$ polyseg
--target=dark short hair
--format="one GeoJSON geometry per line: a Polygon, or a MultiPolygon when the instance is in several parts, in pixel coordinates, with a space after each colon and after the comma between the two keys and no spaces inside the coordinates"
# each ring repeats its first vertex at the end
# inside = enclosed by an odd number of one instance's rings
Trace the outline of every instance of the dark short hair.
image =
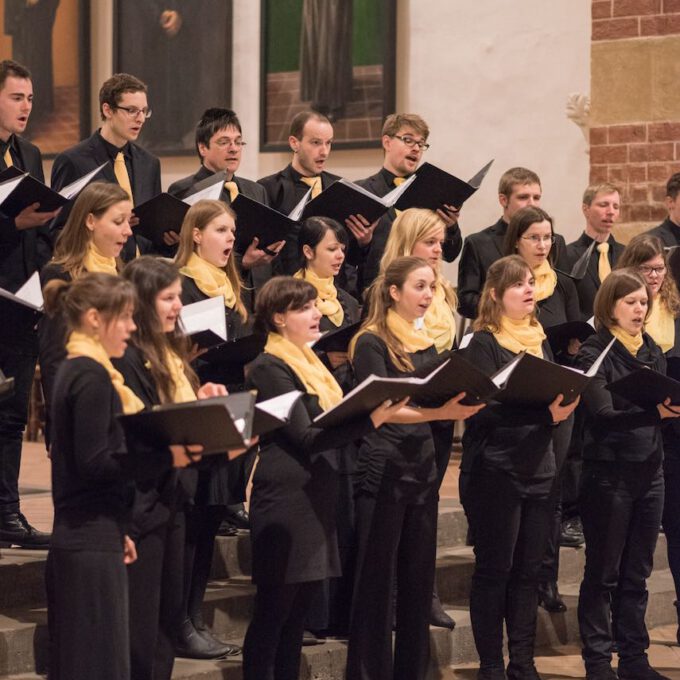
{"type": "Polygon", "coordinates": [[[346,229],[335,220],[327,217],[320,217],[316,216],[305,219],[301,226],[298,236],[298,252],[301,262],[301,267],[306,268],[306,259],[303,254],[303,247],[307,245],[314,249],[317,247],[328,231],[332,231],[340,243],[346,247],[348,246],[348,238],[346,229]]]}
{"type": "Polygon", "coordinates": [[[295,115],[291,121],[289,135],[301,139],[303,138],[304,128],[307,122],[312,119],[332,125],[330,120],[324,115],[316,111],[310,110],[304,110],[295,115]]]}
{"type": "Polygon", "coordinates": [[[309,302],[316,299],[318,295],[316,288],[309,282],[288,276],[278,276],[271,279],[264,284],[256,296],[254,331],[263,335],[279,331],[273,320],[274,314],[300,309],[309,302]]]}
{"type": "Polygon", "coordinates": [[[674,173],[669,179],[666,185],[666,196],[670,197],[671,199],[675,199],[680,191],[680,173],[674,173]]]}
{"type": "Polygon", "coordinates": [[[596,329],[603,327],[610,329],[618,324],[613,315],[614,308],[617,301],[641,288],[645,288],[648,298],[648,307],[646,317],[648,317],[652,307],[652,294],[645,280],[632,268],[626,269],[616,269],[609,274],[602,283],[596,295],[593,306],[595,325],[596,329]]]}
{"type": "Polygon", "coordinates": [[[4,87],[5,82],[8,77],[13,77],[23,79],[32,79],[31,73],[28,68],[17,62],[9,59],[0,61],[0,90],[4,87]]]}
{"type": "Polygon", "coordinates": [[[146,84],[136,77],[132,75],[124,73],[118,73],[107,79],[102,85],[99,92],[99,103],[101,120],[104,120],[103,109],[104,103],[108,104],[111,108],[115,108],[121,100],[123,95],[128,92],[148,92],[146,84]]]}
{"type": "Polygon", "coordinates": [[[195,141],[197,152],[199,143],[209,147],[210,139],[219,131],[227,127],[232,126],[242,133],[241,125],[236,113],[232,110],[225,108],[212,107],[205,110],[197,124],[195,132],[195,141]]]}

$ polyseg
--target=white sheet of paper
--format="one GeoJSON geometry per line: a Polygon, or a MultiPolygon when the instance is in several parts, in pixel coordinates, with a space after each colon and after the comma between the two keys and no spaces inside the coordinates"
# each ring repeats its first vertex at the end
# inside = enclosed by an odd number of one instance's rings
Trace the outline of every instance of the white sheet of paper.
{"type": "Polygon", "coordinates": [[[226,318],[223,297],[218,296],[184,306],[181,312],[180,316],[185,332],[189,335],[203,331],[208,330],[212,331],[225,341],[227,340],[226,318]]]}

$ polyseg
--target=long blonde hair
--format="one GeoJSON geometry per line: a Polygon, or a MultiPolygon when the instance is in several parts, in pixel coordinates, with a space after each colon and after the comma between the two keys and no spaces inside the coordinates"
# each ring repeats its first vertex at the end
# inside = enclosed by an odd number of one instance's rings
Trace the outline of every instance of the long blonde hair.
{"type": "MultiPolygon", "coordinates": [[[[197,251],[193,233],[194,227],[200,231],[204,230],[211,221],[220,215],[225,214],[236,220],[235,212],[222,201],[204,199],[195,203],[187,212],[181,227],[179,247],[175,259],[176,265],[180,268],[186,265],[191,255],[197,251]]],[[[235,309],[244,321],[248,319],[248,312],[242,300],[241,291],[243,287],[234,257],[234,253],[232,252],[224,269],[235,293],[236,299],[235,309]]]]}
{"type": "MultiPolygon", "coordinates": [[[[433,235],[435,231],[445,230],[445,222],[432,210],[417,208],[409,208],[398,215],[391,227],[390,232],[380,264],[379,274],[384,274],[389,264],[399,257],[412,256],[413,249],[418,242],[424,241],[433,235]]],[[[457,296],[449,281],[443,277],[439,266],[434,269],[437,285],[443,288],[447,304],[455,311],[457,305],[457,296]]]]}
{"type": "MultiPolygon", "coordinates": [[[[117,203],[130,200],[127,192],[116,183],[94,182],[85,187],[77,198],[70,213],[63,229],[57,240],[54,251],[53,262],[59,265],[75,279],[79,277],[84,271],[83,261],[93,237],[93,233],[86,225],[86,221],[89,215],[99,218],[117,203]]],[[[119,271],[123,267],[119,259],[118,266],[119,271]]]]}

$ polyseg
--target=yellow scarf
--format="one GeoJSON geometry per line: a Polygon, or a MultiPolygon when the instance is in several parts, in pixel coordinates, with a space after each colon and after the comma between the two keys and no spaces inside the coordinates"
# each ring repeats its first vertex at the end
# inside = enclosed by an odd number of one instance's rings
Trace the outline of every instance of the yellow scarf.
{"type": "Polygon", "coordinates": [[[636,356],[643,343],[643,338],[641,332],[635,335],[631,335],[627,332],[618,326],[614,326],[609,329],[611,333],[616,339],[620,341],[627,351],[636,356]]]}
{"type": "Polygon", "coordinates": [[[102,254],[95,244],[93,240],[90,240],[87,251],[83,260],[83,266],[88,273],[105,273],[117,275],[116,259],[112,257],[108,257],[102,254]]]}
{"type": "Polygon", "coordinates": [[[500,346],[516,354],[526,350],[528,353],[543,359],[542,344],[546,337],[541,324],[531,325],[529,316],[521,320],[515,320],[503,315],[500,324],[500,330],[494,333],[494,337],[500,346]]]}
{"type": "Polygon", "coordinates": [[[168,349],[165,353],[165,362],[171,376],[173,382],[174,388],[172,396],[172,403],[179,403],[195,401],[197,397],[184,371],[184,364],[182,360],[176,353],[168,349]]]}
{"type": "Polygon", "coordinates": [[[124,414],[136,413],[144,409],[144,404],[124,382],[123,375],[115,369],[101,343],[93,337],[78,331],[73,331],[69,336],[66,346],[66,350],[69,357],[89,357],[104,367],[107,371],[113,385],[121,400],[124,414]]]}
{"type": "Polygon", "coordinates": [[[295,373],[305,386],[308,393],[317,395],[322,409],[327,410],[341,401],[343,396],[342,390],[333,376],[319,359],[311,348],[305,346],[301,348],[277,333],[269,332],[264,351],[284,361],[295,373]]]}
{"type": "Polygon", "coordinates": [[[187,264],[180,269],[181,274],[194,280],[199,290],[210,297],[223,296],[226,307],[233,309],[237,302],[235,293],[225,271],[222,269],[213,265],[193,252],[189,258],[187,264]]]}
{"type": "Polygon", "coordinates": [[[424,317],[424,327],[428,336],[433,340],[438,353],[450,350],[453,346],[456,331],[454,314],[446,299],[444,288],[439,282],[436,287],[433,300],[424,317]]]}
{"type": "Polygon", "coordinates": [[[435,343],[428,335],[425,329],[416,329],[414,322],[410,322],[402,318],[397,312],[390,308],[387,312],[386,323],[388,328],[400,342],[407,353],[412,353],[426,349],[435,343]]]}
{"type": "Polygon", "coordinates": [[[659,346],[665,354],[675,345],[675,320],[662,301],[660,297],[657,296],[652,305],[651,311],[645,325],[645,330],[659,346]]]}
{"type": "Polygon", "coordinates": [[[325,278],[318,277],[314,272],[309,269],[300,269],[294,275],[295,278],[306,280],[316,288],[318,295],[316,302],[317,309],[324,315],[328,317],[335,326],[340,327],[344,319],[344,311],[338,299],[333,277],[325,278]]]}
{"type": "Polygon", "coordinates": [[[536,302],[549,298],[553,295],[557,282],[557,276],[547,259],[540,265],[533,269],[533,273],[535,281],[535,289],[534,293],[536,302]]]}

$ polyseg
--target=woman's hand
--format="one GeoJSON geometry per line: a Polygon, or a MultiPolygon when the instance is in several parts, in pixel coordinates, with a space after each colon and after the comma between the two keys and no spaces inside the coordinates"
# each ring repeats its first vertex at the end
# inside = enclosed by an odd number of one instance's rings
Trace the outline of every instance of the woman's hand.
{"type": "Polygon", "coordinates": [[[342,352],[333,351],[325,353],[330,364],[333,369],[336,369],[345,364],[349,361],[348,354],[347,352],[342,352]]]}
{"type": "Polygon", "coordinates": [[[199,348],[199,344],[193,344],[190,349],[187,356],[187,361],[190,363],[208,351],[208,348],[199,348]]]}
{"type": "Polygon", "coordinates": [[[202,456],[200,455],[203,450],[202,445],[184,445],[176,444],[168,446],[172,455],[173,463],[173,467],[178,468],[185,468],[191,463],[199,461],[202,456]]]}
{"type": "Polygon", "coordinates": [[[392,402],[391,400],[387,400],[371,412],[370,417],[372,421],[374,428],[378,428],[383,424],[389,421],[391,417],[395,415],[399,410],[407,404],[409,399],[408,397],[396,402],[392,402]]]}
{"type": "Polygon", "coordinates": [[[201,386],[197,391],[197,396],[199,400],[222,396],[227,396],[228,392],[225,386],[221,384],[208,382],[201,386]]]}
{"type": "Polygon", "coordinates": [[[570,356],[575,356],[578,352],[582,344],[582,342],[577,338],[571,338],[568,343],[567,352],[570,356]]]}
{"type": "Polygon", "coordinates": [[[231,449],[227,452],[227,456],[230,461],[236,458],[259,444],[259,434],[250,439],[248,447],[243,447],[231,449]]]}
{"type": "Polygon", "coordinates": [[[667,398],[662,404],[658,404],[657,407],[661,419],[673,418],[677,418],[680,414],[680,405],[675,405],[671,403],[671,399],[667,398]]]}
{"type": "Polygon", "coordinates": [[[125,534],[123,548],[124,546],[124,555],[123,560],[125,565],[133,564],[137,559],[137,553],[135,544],[133,540],[127,535],[125,534]]]}
{"type": "Polygon", "coordinates": [[[439,420],[464,420],[474,415],[487,405],[483,403],[470,406],[459,403],[465,398],[466,392],[462,392],[449,400],[437,410],[439,413],[439,420]]]}
{"type": "Polygon", "coordinates": [[[580,396],[573,402],[568,405],[564,406],[562,404],[564,397],[562,394],[558,394],[554,401],[548,407],[552,417],[553,424],[558,424],[567,419],[576,408],[580,400],[580,396]]]}

